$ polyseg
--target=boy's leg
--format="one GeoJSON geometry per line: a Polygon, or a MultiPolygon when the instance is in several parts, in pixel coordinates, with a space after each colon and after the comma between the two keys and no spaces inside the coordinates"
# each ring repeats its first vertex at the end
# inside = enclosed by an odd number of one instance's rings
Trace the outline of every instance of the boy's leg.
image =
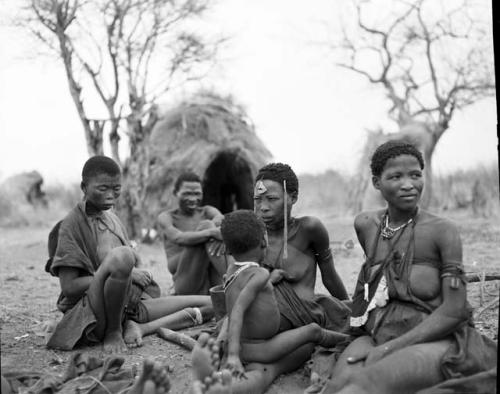
{"type": "Polygon", "coordinates": [[[173,278],[176,295],[185,295],[208,294],[209,285],[208,280],[208,270],[210,263],[203,243],[199,245],[185,246],[184,249],[179,258],[176,272],[173,278]]]}
{"type": "Polygon", "coordinates": [[[243,360],[247,362],[270,363],[277,361],[301,346],[310,343],[315,344],[319,344],[326,347],[330,347],[341,341],[346,339],[347,335],[324,329],[315,323],[282,332],[276,335],[270,339],[259,343],[254,343],[242,342],[241,347],[241,355],[243,360]]]}
{"type": "Polygon", "coordinates": [[[97,319],[95,330],[97,337],[103,340],[105,350],[111,352],[124,351],[127,349],[122,337],[122,316],[125,305],[128,289],[130,282],[132,269],[135,261],[135,257],[132,251],[129,247],[118,247],[109,252],[97,270],[87,292],[88,299],[97,319]]]}
{"type": "Polygon", "coordinates": [[[210,296],[204,295],[186,295],[182,296],[168,296],[164,297],[147,299],[142,301],[148,312],[150,322],[157,319],[189,307],[205,307],[212,306],[210,296]]]}
{"type": "Polygon", "coordinates": [[[141,346],[143,337],[154,333],[160,328],[167,328],[173,330],[177,330],[193,326],[195,321],[200,324],[210,319],[214,316],[213,309],[209,296],[172,296],[146,300],[142,302],[148,310],[150,318],[154,319],[149,322],[140,324],[130,320],[126,322],[125,327],[124,339],[127,344],[132,345],[141,346]],[[193,309],[197,306],[198,310],[193,309]],[[159,318],[155,317],[162,316],[159,318]]]}

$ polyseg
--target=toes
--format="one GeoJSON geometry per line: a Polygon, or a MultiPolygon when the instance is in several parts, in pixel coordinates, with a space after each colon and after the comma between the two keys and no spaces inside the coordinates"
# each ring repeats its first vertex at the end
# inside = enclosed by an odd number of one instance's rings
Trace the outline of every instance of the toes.
{"type": "Polygon", "coordinates": [[[228,386],[230,385],[232,380],[231,371],[225,369],[221,371],[221,376],[222,384],[226,386],[228,386]]]}
{"type": "Polygon", "coordinates": [[[209,334],[205,333],[203,333],[199,336],[198,340],[198,344],[203,347],[207,345],[207,343],[210,338],[209,334]]]}

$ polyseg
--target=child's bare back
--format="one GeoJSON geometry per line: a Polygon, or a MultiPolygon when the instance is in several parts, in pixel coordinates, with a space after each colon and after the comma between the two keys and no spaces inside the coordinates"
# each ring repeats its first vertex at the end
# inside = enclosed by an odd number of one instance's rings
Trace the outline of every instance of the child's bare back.
{"type": "Polygon", "coordinates": [[[246,298],[251,296],[250,293],[255,294],[255,298],[251,302],[244,314],[241,336],[242,341],[266,340],[272,337],[278,333],[280,322],[280,315],[276,299],[275,300],[273,286],[269,280],[269,272],[264,268],[256,266],[250,266],[239,273],[235,277],[231,275],[241,268],[233,264],[228,270],[227,275],[225,295],[226,299],[226,306],[230,315],[233,308],[238,298],[242,297],[246,298]],[[256,294],[251,290],[256,288],[260,288],[256,294]]]}

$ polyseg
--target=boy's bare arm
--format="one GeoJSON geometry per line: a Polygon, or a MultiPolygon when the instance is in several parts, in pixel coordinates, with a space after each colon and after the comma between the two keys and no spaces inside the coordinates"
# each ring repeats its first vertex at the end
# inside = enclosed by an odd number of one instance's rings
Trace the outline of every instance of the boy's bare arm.
{"type": "Polygon", "coordinates": [[[265,286],[269,278],[269,274],[266,269],[258,268],[252,275],[237,297],[236,301],[233,306],[229,319],[228,342],[228,355],[227,366],[237,372],[243,372],[243,370],[240,359],[240,343],[241,333],[245,312],[256,298],[258,294],[265,286]]]}
{"type": "Polygon", "coordinates": [[[197,231],[181,231],[174,226],[171,215],[167,212],[163,212],[158,217],[158,223],[160,229],[167,239],[180,245],[194,245],[206,242],[212,238],[221,240],[220,229],[216,227],[197,231]]]}
{"type": "Polygon", "coordinates": [[[72,298],[78,298],[84,295],[88,289],[94,277],[90,275],[86,276],[79,276],[79,271],[77,268],[69,267],[60,267],[58,273],[61,289],[62,293],[67,297],[72,298]]]}

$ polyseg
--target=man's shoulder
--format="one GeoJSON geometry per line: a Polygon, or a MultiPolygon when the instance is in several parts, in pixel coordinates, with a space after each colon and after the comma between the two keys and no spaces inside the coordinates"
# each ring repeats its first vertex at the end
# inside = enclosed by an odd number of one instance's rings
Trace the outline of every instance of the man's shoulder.
{"type": "Polygon", "coordinates": [[[179,211],[179,209],[177,208],[171,208],[173,209],[169,209],[161,211],[158,215],[157,219],[160,220],[167,218],[172,218],[177,215],[178,215],[179,211]]]}

